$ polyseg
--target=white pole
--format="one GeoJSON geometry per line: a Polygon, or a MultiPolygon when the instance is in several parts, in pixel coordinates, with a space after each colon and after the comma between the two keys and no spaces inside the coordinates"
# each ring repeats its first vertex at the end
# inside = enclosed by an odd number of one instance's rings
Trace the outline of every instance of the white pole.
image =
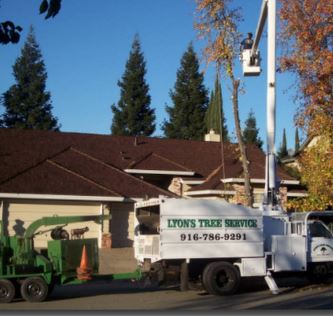
{"type": "Polygon", "coordinates": [[[266,194],[266,199],[267,197],[269,206],[273,206],[275,198],[276,184],[276,170],[275,147],[275,129],[276,97],[275,91],[276,89],[276,61],[275,63],[276,53],[276,0],[268,0],[268,47],[267,68],[268,66],[267,75],[267,148],[268,170],[267,169],[268,177],[265,182],[268,182],[268,186],[266,194]]]}

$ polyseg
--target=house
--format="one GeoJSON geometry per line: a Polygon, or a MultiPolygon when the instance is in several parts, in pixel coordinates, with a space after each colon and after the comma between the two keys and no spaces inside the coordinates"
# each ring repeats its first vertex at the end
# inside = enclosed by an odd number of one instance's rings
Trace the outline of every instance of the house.
{"type": "MultiPolygon", "coordinates": [[[[0,129],[0,215],[4,225],[4,231],[10,235],[22,234],[29,224],[40,217],[47,216],[98,214],[112,214],[112,219],[103,223],[102,227],[94,223],[78,223],[68,225],[65,229],[89,226],[89,230],[84,237],[98,237],[100,247],[125,247],[133,245],[133,205],[135,201],[162,195],[171,197],[182,196],[189,198],[224,198],[236,203],[241,202],[243,183],[241,162],[239,158],[238,146],[234,144],[224,144],[223,149],[224,154],[221,160],[221,146],[220,142],[181,140],[141,137],[133,137],[26,130],[0,129]]],[[[263,152],[254,145],[248,145],[247,150],[251,180],[258,203],[262,197],[265,171],[265,157],[263,152]]],[[[278,167],[278,175],[282,181],[285,198],[293,196],[293,189],[300,183],[278,167]]],[[[49,227],[43,227],[35,239],[35,247],[45,247],[47,241],[50,237],[49,227]]]]}
{"type": "Polygon", "coordinates": [[[320,136],[311,136],[313,137],[308,137],[300,147],[293,155],[283,158],[281,162],[284,165],[289,168],[293,168],[297,170],[300,170],[300,165],[299,161],[301,154],[305,152],[308,148],[315,146],[320,138],[320,136]]]}

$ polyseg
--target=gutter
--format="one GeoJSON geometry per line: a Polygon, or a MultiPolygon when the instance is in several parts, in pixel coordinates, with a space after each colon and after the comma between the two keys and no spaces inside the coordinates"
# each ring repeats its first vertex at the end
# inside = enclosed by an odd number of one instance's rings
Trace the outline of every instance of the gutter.
{"type": "Polygon", "coordinates": [[[134,201],[131,199],[123,197],[105,196],[90,196],[68,195],[64,195],[42,194],[35,194],[15,193],[0,193],[0,198],[17,199],[31,199],[52,200],[56,200],[79,201],[96,201],[115,202],[119,202],[134,201]]]}
{"type": "Polygon", "coordinates": [[[131,174],[149,174],[166,175],[170,175],[187,176],[194,176],[195,172],[191,171],[174,171],[156,170],[138,169],[124,169],[125,172],[131,174]]]}
{"type": "Polygon", "coordinates": [[[204,195],[217,194],[221,195],[224,194],[229,195],[233,195],[237,192],[236,191],[228,190],[202,190],[198,191],[189,191],[184,193],[185,196],[189,196],[204,195]]]}
{"type": "MultiPolygon", "coordinates": [[[[242,178],[224,178],[226,179],[221,179],[221,182],[226,183],[244,183],[245,180],[242,178]]],[[[280,182],[281,184],[298,185],[300,184],[300,181],[296,180],[281,180],[280,182]]],[[[251,181],[249,182],[254,183],[260,183],[264,184],[265,183],[265,179],[258,179],[254,178],[249,180],[251,181]]]]}

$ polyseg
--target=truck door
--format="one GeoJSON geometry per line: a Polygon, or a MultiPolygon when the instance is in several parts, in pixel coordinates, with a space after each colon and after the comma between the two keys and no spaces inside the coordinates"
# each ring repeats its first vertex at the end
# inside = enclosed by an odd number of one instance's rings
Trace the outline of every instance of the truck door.
{"type": "Polygon", "coordinates": [[[310,261],[315,262],[324,262],[333,261],[333,239],[332,234],[329,229],[322,221],[318,220],[309,221],[308,227],[309,243],[309,247],[310,261]]]}

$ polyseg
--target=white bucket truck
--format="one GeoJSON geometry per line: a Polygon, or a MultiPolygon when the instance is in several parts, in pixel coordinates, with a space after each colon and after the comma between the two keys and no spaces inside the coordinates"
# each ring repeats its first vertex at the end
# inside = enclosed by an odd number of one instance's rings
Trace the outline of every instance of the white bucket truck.
{"type": "Polygon", "coordinates": [[[201,279],[204,287],[209,293],[217,295],[225,295],[234,293],[238,289],[241,277],[264,277],[269,287],[274,294],[280,292],[272,276],[283,272],[293,274],[301,272],[305,275],[321,278],[327,277],[333,265],[333,238],[329,228],[333,220],[333,211],[300,213],[271,212],[267,214],[261,210],[230,204],[222,200],[192,199],[161,197],[136,203],[135,208],[135,236],[134,240],[135,256],[142,270],[162,281],[169,272],[176,271],[180,272],[182,264],[186,263],[190,280],[201,279]]]}
{"type": "Polygon", "coordinates": [[[238,289],[241,277],[264,277],[273,294],[280,292],[273,278],[274,274],[289,273],[293,275],[300,273],[325,279],[332,269],[333,261],[333,238],[329,228],[333,222],[333,211],[298,213],[285,213],[279,204],[279,182],[276,175],[276,156],[275,152],[276,72],[275,59],[276,43],[276,0],[262,0],[260,15],[253,43],[243,51],[244,75],[260,75],[259,65],[250,61],[256,59],[260,39],[267,19],[268,23],[267,32],[267,143],[264,202],[260,211],[239,205],[230,204],[222,200],[171,198],[162,197],[136,203],[135,208],[135,256],[144,271],[156,276],[161,282],[170,271],[180,270],[181,284],[186,284],[187,279],[201,279],[204,286],[209,293],[220,295],[232,294],[238,289]]]}

